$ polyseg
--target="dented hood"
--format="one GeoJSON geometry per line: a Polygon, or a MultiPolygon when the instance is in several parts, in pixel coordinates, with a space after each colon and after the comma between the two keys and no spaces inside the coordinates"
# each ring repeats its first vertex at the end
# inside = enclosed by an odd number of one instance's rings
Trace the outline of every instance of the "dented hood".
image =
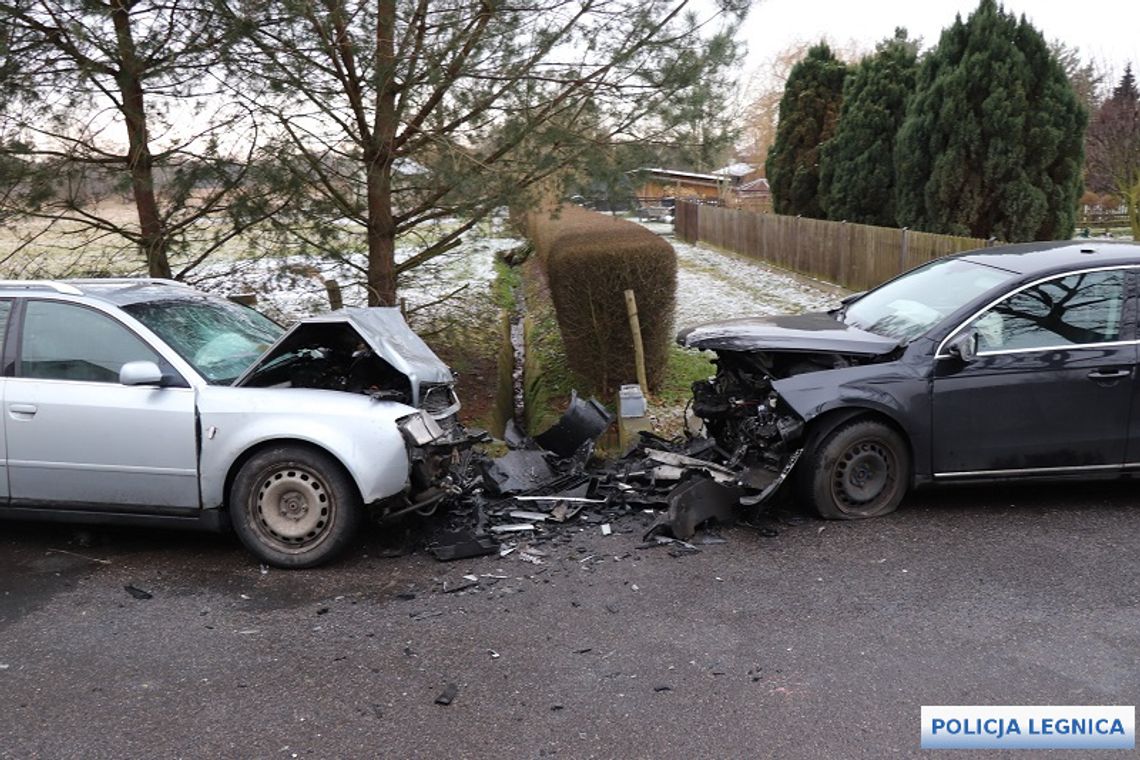
{"type": "Polygon", "coordinates": [[[854,354],[874,356],[888,353],[898,346],[897,339],[884,337],[858,329],[838,321],[828,313],[819,312],[797,315],[784,315],[743,318],[709,323],[685,329],[678,334],[677,342],[684,347],[717,351],[779,351],[854,354]]]}
{"type": "Polygon", "coordinates": [[[343,325],[346,331],[351,331],[377,355],[411,380],[414,398],[419,399],[419,389],[422,384],[453,383],[453,377],[449,368],[406,323],[399,309],[387,307],[370,307],[366,308],[345,308],[323,315],[307,318],[292,326],[253,364],[233,384],[241,387],[263,366],[270,362],[292,343],[293,336],[312,325],[343,325]]]}

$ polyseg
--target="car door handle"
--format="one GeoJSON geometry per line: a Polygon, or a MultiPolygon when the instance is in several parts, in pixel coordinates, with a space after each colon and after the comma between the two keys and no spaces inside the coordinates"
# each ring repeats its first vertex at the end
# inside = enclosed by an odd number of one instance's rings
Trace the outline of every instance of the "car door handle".
{"type": "Polygon", "coordinates": [[[38,410],[37,406],[33,404],[18,403],[14,403],[9,406],[9,414],[15,419],[29,419],[35,415],[38,410]]]}
{"type": "Polygon", "coordinates": [[[1120,379],[1131,375],[1131,370],[1120,369],[1116,370],[1092,370],[1087,376],[1094,381],[1120,379]]]}

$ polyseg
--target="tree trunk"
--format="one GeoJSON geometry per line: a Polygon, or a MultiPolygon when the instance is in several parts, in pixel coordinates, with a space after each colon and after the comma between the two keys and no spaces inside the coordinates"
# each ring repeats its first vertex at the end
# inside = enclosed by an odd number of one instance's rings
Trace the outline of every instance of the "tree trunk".
{"type": "Polygon", "coordinates": [[[128,160],[133,194],[140,224],[139,249],[147,264],[148,273],[151,277],[170,278],[172,274],[167,253],[167,242],[154,191],[152,157],[149,151],[146,116],[140,70],[131,30],[129,13],[131,0],[112,0],[108,5],[115,28],[120,66],[116,77],[122,99],[122,110],[127,127],[129,151],[128,160]]]}
{"type": "Polygon", "coordinates": [[[368,297],[370,306],[394,306],[396,302],[396,286],[394,252],[395,227],[391,206],[390,164],[370,156],[367,169],[367,196],[369,221],[367,231],[368,253],[368,297]]]}
{"type": "Polygon", "coordinates": [[[372,131],[371,143],[365,157],[367,162],[368,244],[368,297],[370,306],[396,306],[395,247],[395,222],[392,209],[391,180],[392,152],[396,130],[395,102],[396,92],[394,80],[395,64],[394,34],[396,15],[395,0],[377,0],[377,57],[375,90],[377,99],[375,121],[372,131]]]}

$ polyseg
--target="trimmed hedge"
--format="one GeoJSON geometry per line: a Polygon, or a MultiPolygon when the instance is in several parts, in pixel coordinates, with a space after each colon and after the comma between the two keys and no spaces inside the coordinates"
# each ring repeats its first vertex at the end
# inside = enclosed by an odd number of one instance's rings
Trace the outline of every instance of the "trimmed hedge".
{"type": "Polygon", "coordinates": [[[622,383],[637,383],[634,354],[624,296],[625,289],[632,289],[636,296],[650,390],[658,390],[663,379],[673,332],[677,274],[676,254],[671,245],[659,236],[637,224],[571,205],[552,212],[533,212],[526,216],[526,229],[546,273],[570,369],[593,381],[596,391],[610,396],[622,383]]]}

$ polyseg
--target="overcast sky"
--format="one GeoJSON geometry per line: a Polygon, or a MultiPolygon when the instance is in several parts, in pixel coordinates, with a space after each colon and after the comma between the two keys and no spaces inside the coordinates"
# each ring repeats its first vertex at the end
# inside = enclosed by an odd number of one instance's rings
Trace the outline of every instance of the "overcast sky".
{"type": "MultiPolygon", "coordinates": [[[[878,41],[892,35],[896,26],[905,26],[911,37],[922,37],[924,49],[937,44],[942,29],[952,23],[957,13],[965,19],[977,6],[977,0],[755,0],[740,37],[749,47],[748,69],[755,68],[772,55],[799,41],[817,41],[822,35],[842,49],[853,41],[860,49],[871,50],[878,41]]],[[[1059,39],[1068,45],[1079,49],[1084,59],[1099,62],[1114,81],[1118,80],[1126,62],[1132,61],[1134,71],[1140,68],[1140,3],[1136,0],[1006,0],[1003,4],[1007,12],[1027,16],[1048,41],[1059,39]]]]}

